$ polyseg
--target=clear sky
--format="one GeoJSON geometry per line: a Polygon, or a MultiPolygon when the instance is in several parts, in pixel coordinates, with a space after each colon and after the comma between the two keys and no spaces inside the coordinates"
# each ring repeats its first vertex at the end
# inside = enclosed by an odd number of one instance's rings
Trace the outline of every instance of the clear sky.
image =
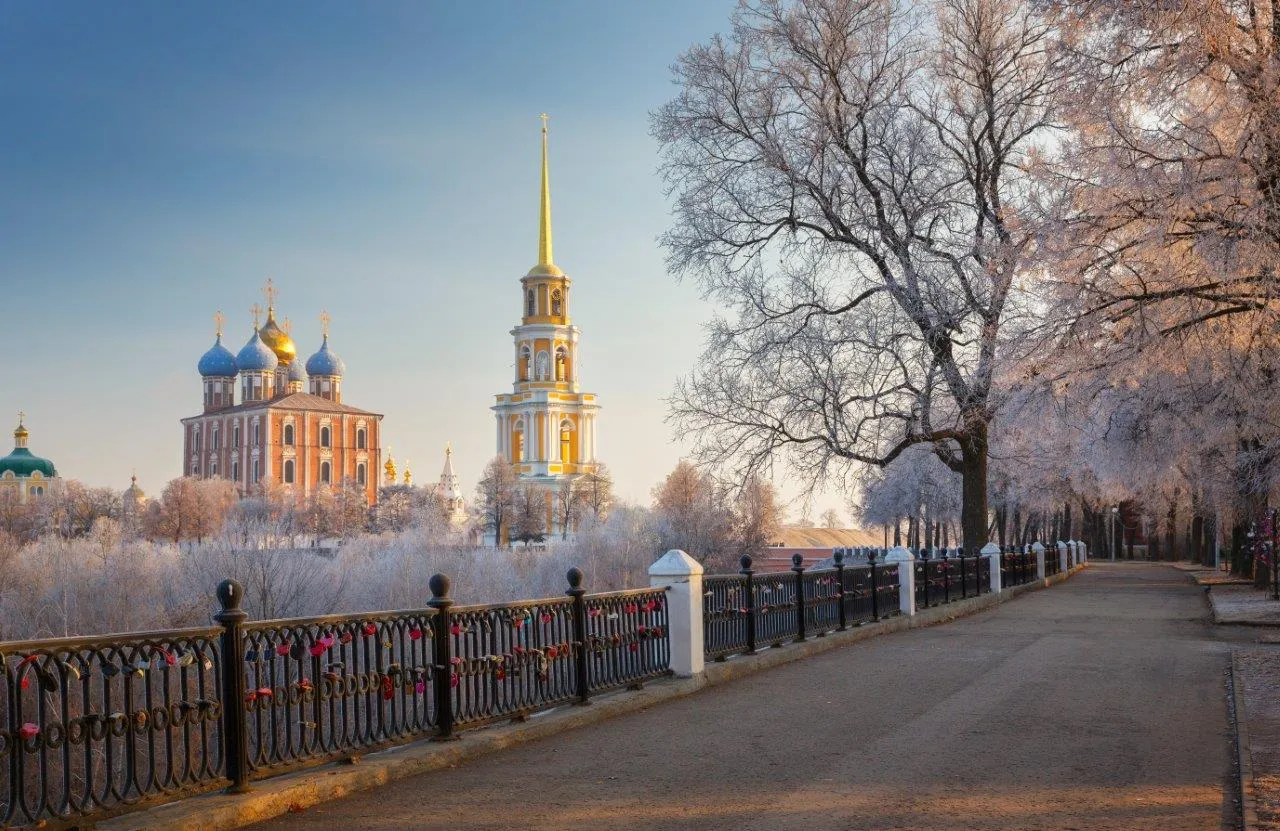
{"type": "Polygon", "coordinates": [[[303,357],[319,346],[319,312],[333,315],[331,344],[347,363],[346,402],[384,414],[384,436],[400,462],[409,457],[418,481],[436,479],[448,440],[468,492],[494,449],[492,397],[512,383],[511,327],[519,321],[519,279],[536,260],[539,112],[549,112],[556,262],[575,280],[574,320],[582,329],[582,387],[602,398],[598,448],[624,497],[642,501],[683,452],[664,419],[673,381],[692,366],[710,310],[693,288],[667,276],[657,238],[670,221],[647,116],[674,93],[669,68],[681,50],[726,28],[733,0],[497,2],[301,2],[180,4],[156,1],[0,3],[0,255],[7,368],[0,389],[0,424],[26,410],[33,451],[53,458],[64,476],[123,488],[133,468],[150,492],[181,472],[179,419],[201,409],[197,360],[212,342],[215,309],[228,316],[226,344],[235,352],[251,334],[250,308],[270,275],[303,357]]]}

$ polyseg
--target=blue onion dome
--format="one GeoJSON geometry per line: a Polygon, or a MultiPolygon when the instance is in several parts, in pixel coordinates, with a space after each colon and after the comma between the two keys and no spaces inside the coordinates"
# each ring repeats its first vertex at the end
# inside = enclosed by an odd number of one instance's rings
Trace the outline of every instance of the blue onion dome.
{"type": "Polygon", "coordinates": [[[288,381],[304,383],[309,379],[301,361],[296,358],[289,363],[287,375],[288,381]]]}
{"type": "Polygon", "coordinates": [[[205,377],[235,378],[237,372],[237,367],[234,355],[223,345],[219,334],[213,346],[203,355],[198,364],[198,372],[205,377]]]}
{"type": "Polygon", "coordinates": [[[254,334],[235,358],[238,369],[242,372],[274,371],[278,365],[279,361],[277,355],[262,339],[255,328],[254,334]]]}
{"type": "Polygon", "coordinates": [[[309,358],[306,364],[306,372],[313,376],[343,376],[345,372],[345,364],[329,347],[327,334],[319,350],[309,358]]]}

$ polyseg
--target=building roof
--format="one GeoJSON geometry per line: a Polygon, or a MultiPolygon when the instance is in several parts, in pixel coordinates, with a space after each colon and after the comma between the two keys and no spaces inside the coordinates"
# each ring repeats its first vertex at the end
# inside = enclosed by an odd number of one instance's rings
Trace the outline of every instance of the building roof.
{"type": "Polygon", "coordinates": [[[791,549],[816,548],[856,547],[869,546],[873,547],[883,545],[883,534],[880,530],[871,531],[860,529],[838,529],[815,527],[786,526],[781,529],[774,542],[779,547],[791,549]]]}
{"type": "Polygon", "coordinates": [[[39,472],[43,476],[52,478],[57,476],[56,468],[50,460],[36,456],[28,449],[24,447],[16,447],[10,454],[0,459],[0,475],[10,471],[15,477],[29,477],[35,472],[39,472]]]}
{"type": "Polygon", "coordinates": [[[377,418],[380,414],[339,403],[305,392],[296,392],[275,399],[245,403],[200,416],[189,417],[183,421],[204,417],[204,415],[217,416],[253,411],[274,409],[279,410],[317,411],[371,416],[377,418]]]}

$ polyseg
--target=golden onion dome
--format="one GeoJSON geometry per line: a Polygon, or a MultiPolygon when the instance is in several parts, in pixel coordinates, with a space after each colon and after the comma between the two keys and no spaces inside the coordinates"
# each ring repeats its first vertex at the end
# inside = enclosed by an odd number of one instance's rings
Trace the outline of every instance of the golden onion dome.
{"type": "Polygon", "coordinates": [[[259,331],[259,335],[263,341],[276,355],[281,365],[286,365],[294,360],[297,355],[297,349],[289,334],[279,326],[274,317],[274,308],[269,308],[266,322],[259,331]]]}

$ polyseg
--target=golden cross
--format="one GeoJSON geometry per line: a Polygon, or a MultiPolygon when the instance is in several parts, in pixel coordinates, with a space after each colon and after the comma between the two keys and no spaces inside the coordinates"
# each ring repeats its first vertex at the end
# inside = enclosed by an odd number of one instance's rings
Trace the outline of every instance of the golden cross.
{"type": "Polygon", "coordinates": [[[19,411],[18,416],[19,414],[19,427],[23,426],[25,416],[25,412],[19,411]]]}
{"type": "Polygon", "coordinates": [[[263,291],[267,302],[268,310],[272,309],[274,306],[274,301],[278,294],[278,291],[275,287],[272,278],[268,277],[263,291]]]}
{"type": "Polygon", "coordinates": [[[549,115],[545,113],[541,113],[540,117],[543,123],[542,130],[545,134],[548,130],[549,115]]]}
{"type": "Polygon", "coordinates": [[[331,318],[327,311],[322,311],[320,315],[320,319],[322,330],[322,334],[326,339],[330,332],[329,328],[330,326],[331,318]]]}
{"type": "Polygon", "coordinates": [[[292,324],[290,319],[286,317],[283,322],[283,329],[287,335],[291,335],[292,324]]]}
{"type": "Polygon", "coordinates": [[[216,333],[218,337],[222,337],[225,318],[223,314],[219,309],[213,317],[215,324],[216,333]]]}
{"type": "Polygon", "coordinates": [[[251,306],[250,310],[253,317],[254,325],[254,329],[257,330],[259,326],[259,321],[262,310],[260,305],[255,303],[251,306]]]}

